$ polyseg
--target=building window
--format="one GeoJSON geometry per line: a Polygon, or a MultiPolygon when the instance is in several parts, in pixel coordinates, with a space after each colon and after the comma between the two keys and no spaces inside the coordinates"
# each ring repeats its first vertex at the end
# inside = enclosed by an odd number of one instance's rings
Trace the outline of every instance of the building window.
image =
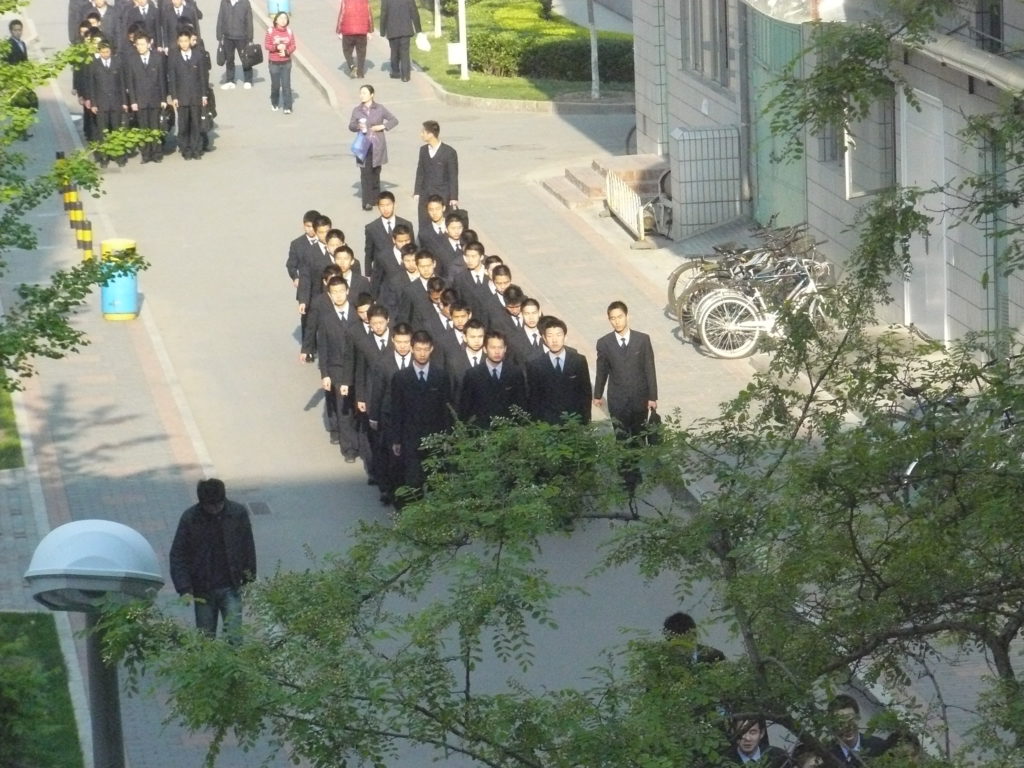
{"type": "Polygon", "coordinates": [[[681,62],[683,68],[699,73],[705,78],[724,86],[729,85],[728,48],[728,20],[726,0],[681,0],[681,62]]]}
{"type": "Polygon", "coordinates": [[[818,146],[819,150],[818,157],[820,163],[827,164],[837,164],[842,165],[843,159],[844,135],[840,126],[830,122],[818,136],[818,146]]]}
{"type": "Polygon", "coordinates": [[[896,180],[895,113],[895,90],[888,95],[878,100],[873,104],[864,118],[850,125],[846,135],[846,150],[845,154],[847,199],[860,197],[894,187],[896,180]]]}

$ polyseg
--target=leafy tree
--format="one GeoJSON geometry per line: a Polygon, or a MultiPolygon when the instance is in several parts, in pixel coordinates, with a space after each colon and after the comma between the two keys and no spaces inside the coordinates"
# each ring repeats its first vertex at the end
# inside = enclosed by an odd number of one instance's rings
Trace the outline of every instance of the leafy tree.
{"type": "MultiPolygon", "coordinates": [[[[908,244],[930,221],[916,206],[921,190],[899,189],[874,197],[855,224],[860,238],[832,300],[833,329],[818,329],[804,315],[783,309],[768,368],[705,422],[670,425],[658,446],[625,446],[596,426],[532,424],[514,419],[485,434],[464,427],[433,439],[428,489],[390,525],[362,524],[351,548],[301,571],[282,571],[251,589],[246,637],[239,647],[204,639],[149,607],[111,613],[105,625],[110,653],[170,684],[172,712],[190,728],[212,728],[219,740],[233,732],[244,745],[267,733],[293,756],[326,768],[362,759],[382,766],[405,741],[493,768],[715,766],[729,763],[730,716],[764,716],[825,758],[837,722],[827,714],[826,701],[849,685],[880,683],[903,705],[873,719],[871,728],[928,733],[933,766],[1019,766],[1024,764],[1024,703],[1018,671],[1024,611],[1024,543],[1018,507],[1024,486],[1022,414],[1024,366],[1013,338],[971,337],[945,349],[878,327],[875,308],[889,300],[889,283],[909,272],[908,244]],[[515,675],[498,692],[478,684],[481,668],[506,663],[528,670],[538,653],[536,627],[554,625],[553,600],[586,585],[556,585],[540,559],[544,543],[611,519],[601,567],[634,566],[645,578],[672,576],[682,595],[709,590],[716,618],[730,627],[742,651],[720,664],[692,664],[693,640],[640,636],[619,647],[579,686],[537,689],[515,675]],[[991,676],[981,680],[970,731],[953,733],[936,667],[953,655],[974,653],[991,659],[991,676]],[[645,481],[631,506],[620,472],[636,465],[645,481]],[[935,685],[931,699],[916,694],[921,679],[935,685]]],[[[818,65],[806,81],[788,80],[777,103],[778,130],[793,130],[798,145],[804,130],[856,119],[881,74],[901,88],[892,64],[898,46],[923,40],[941,6],[906,3],[893,18],[863,27],[819,25],[808,51],[818,65]]],[[[991,194],[981,177],[964,198],[991,194]]],[[[1005,119],[1006,142],[1014,145],[1017,135],[1005,119]]]]}
{"type": "MultiPolygon", "coordinates": [[[[8,43],[0,40],[0,275],[6,273],[13,248],[31,253],[38,245],[37,233],[27,216],[59,191],[65,183],[74,183],[82,190],[98,193],[101,178],[95,165],[84,151],[55,161],[47,171],[37,174],[30,172],[28,163],[31,141],[22,138],[38,118],[33,99],[26,97],[56,77],[64,68],[87,61],[92,55],[84,46],[73,46],[43,59],[10,65],[4,59],[8,43]]],[[[45,283],[19,286],[15,303],[5,306],[0,325],[0,389],[19,390],[22,379],[34,373],[34,360],[39,357],[60,358],[88,343],[82,331],[72,325],[73,312],[83,305],[94,287],[117,275],[143,268],[144,262],[137,254],[127,253],[118,261],[88,260],[65,269],[55,270],[45,283]]],[[[121,154],[151,139],[151,131],[124,130],[104,141],[104,147],[113,154],[121,154]]],[[[0,13],[16,12],[25,5],[24,0],[0,0],[0,13]]]]}

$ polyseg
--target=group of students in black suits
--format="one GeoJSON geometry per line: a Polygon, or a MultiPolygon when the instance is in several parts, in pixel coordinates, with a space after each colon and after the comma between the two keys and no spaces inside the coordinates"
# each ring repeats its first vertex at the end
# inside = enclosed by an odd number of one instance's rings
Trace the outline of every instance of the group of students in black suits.
{"type": "MultiPolygon", "coordinates": [[[[177,146],[184,159],[197,159],[210,149],[209,135],[214,111],[210,81],[211,59],[199,36],[199,24],[202,14],[194,0],[165,0],[158,5],[152,0],[133,0],[112,6],[104,0],[71,0],[69,7],[69,32],[72,42],[86,42],[95,53],[92,60],[74,70],[73,89],[83,107],[83,131],[87,141],[98,141],[111,132],[127,125],[155,131],[166,131],[168,121],[161,119],[167,109],[173,108],[177,125],[177,146]]],[[[162,140],[155,140],[140,146],[141,163],[161,162],[164,153],[162,140]]],[[[95,158],[104,167],[113,159],[120,166],[126,165],[127,153],[109,154],[99,150],[95,158]]]]}
{"type": "Polygon", "coordinates": [[[295,288],[301,321],[300,361],[318,363],[325,400],[326,427],[348,463],[363,460],[370,483],[379,485],[381,503],[394,503],[397,487],[421,488],[423,480],[421,439],[450,428],[455,417],[483,428],[521,408],[536,420],[556,424],[569,415],[589,424],[592,406],[602,404],[606,384],[609,410],[619,435],[628,440],[643,433],[651,409],[657,406],[657,382],[651,337],[629,328],[627,307],[615,301],[607,309],[613,331],[598,342],[596,391],[585,356],[566,344],[567,325],[560,319],[542,314],[540,304],[512,282],[511,270],[498,255],[487,255],[476,234],[465,226],[465,213],[448,209],[442,196],[430,195],[426,202],[427,219],[415,237],[412,223],[396,214],[394,194],[384,190],[378,197],[378,216],[365,226],[363,258],[359,262],[341,230],[315,209],[303,215],[304,233],[291,242],[286,268],[295,288]]]}

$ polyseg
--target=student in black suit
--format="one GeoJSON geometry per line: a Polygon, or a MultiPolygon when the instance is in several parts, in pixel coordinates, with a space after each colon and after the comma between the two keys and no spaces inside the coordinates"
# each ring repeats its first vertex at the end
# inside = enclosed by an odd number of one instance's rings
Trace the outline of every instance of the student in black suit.
{"type": "MultiPolygon", "coordinates": [[[[387,475],[386,466],[390,450],[383,450],[379,440],[379,424],[377,417],[371,416],[386,384],[381,369],[387,366],[388,356],[393,354],[395,348],[392,342],[389,318],[386,308],[372,304],[372,297],[363,295],[371,304],[366,313],[366,321],[370,333],[356,334],[356,345],[355,401],[360,443],[360,455],[363,459],[369,484],[382,486],[381,479],[387,475]]],[[[396,364],[391,372],[398,369],[396,364]]]]}
{"type": "Polygon", "coordinates": [[[451,381],[453,403],[460,403],[462,381],[469,371],[484,364],[486,354],[484,348],[486,329],[484,323],[476,318],[471,318],[465,324],[462,330],[463,343],[458,346],[449,344],[446,351],[446,365],[451,381]]]}
{"type": "Polygon", "coordinates": [[[733,738],[733,746],[726,754],[733,763],[744,765],[749,765],[753,768],[782,768],[789,764],[789,757],[785,751],[768,743],[767,734],[767,724],[763,718],[734,718],[731,725],[731,734],[733,738]]]}
{"type": "Polygon", "coordinates": [[[567,328],[564,322],[554,317],[547,317],[543,326],[543,337],[547,350],[546,354],[534,358],[527,364],[528,398],[528,410],[535,420],[556,424],[561,421],[563,413],[579,416],[583,424],[588,424],[591,419],[592,390],[587,359],[574,349],[565,345],[567,328]]]}
{"type": "Polygon", "coordinates": [[[422,31],[418,8],[414,0],[382,0],[380,16],[380,35],[388,39],[390,46],[390,77],[396,79],[400,77],[403,82],[409,82],[411,74],[410,43],[413,36],[422,31]]]}
{"type": "MultiPolygon", "coordinates": [[[[409,325],[398,324],[389,332],[390,340],[380,352],[380,357],[375,359],[375,366],[368,371],[364,390],[364,403],[370,429],[370,438],[374,453],[374,476],[380,490],[380,503],[392,504],[394,491],[402,482],[400,473],[401,465],[400,458],[393,453],[390,441],[391,425],[388,415],[392,380],[396,373],[412,365],[411,342],[413,331],[409,325]]],[[[371,309],[371,320],[382,311],[387,322],[386,309],[376,306],[371,309]]]]}
{"type": "Polygon", "coordinates": [[[82,36],[80,30],[80,26],[85,19],[88,13],[94,9],[89,0],[69,0],[68,5],[68,27],[69,43],[74,44],[78,43],[82,41],[82,36]]]}
{"type": "Polygon", "coordinates": [[[415,329],[422,329],[417,320],[422,317],[428,317],[427,313],[431,311],[431,303],[428,283],[434,276],[435,261],[433,255],[429,251],[419,250],[416,255],[416,264],[418,277],[405,286],[399,298],[398,312],[395,316],[396,321],[412,324],[415,329]]]}
{"type": "Polygon", "coordinates": [[[113,42],[118,39],[119,27],[119,16],[118,9],[106,0],[92,0],[91,6],[87,6],[85,18],[89,20],[93,27],[100,30],[103,38],[113,42]]]}
{"type": "Polygon", "coordinates": [[[300,340],[300,350],[299,361],[307,363],[311,362],[316,358],[317,344],[316,330],[318,326],[319,318],[322,314],[332,311],[330,298],[326,291],[327,284],[333,278],[342,276],[340,267],[334,264],[330,264],[323,269],[318,288],[308,304],[306,313],[302,316],[305,320],[305,327],[300,340]]]}
{"type": "Polygon", "coordinates": [[[440,128],[436,121],[430,120],[423,123],[420,136],[424,143],[420,149],[414,185],[414,196],[418,198],[419,208],[419,227],[429,226],[431,219],[426,210],[430,196],[437,195],[444,201],[447,213],[453,211],[458,207],[458,153],[449,145],[442,143],[439,138],[440,128]]]}
{"type": "Polygon", "coordinates": [[[399,223],[394,226],[392,233],[392,247],[390,253],[376,258],[371,276],[371,282],[376,286],[381,287],[389,280],[403,272],[402,254],[408,249],[417,249],[412,237],[412,227],[404,223],[399,223]]]}
{"type": "Polygon", "coordinates": [[[459,418],[485,428],[489,428],[494,418],[511,416],[513,406],[526,410],[527,401],[525,376],[523,369],[506,359],[507,343],[504,333],[489,331],[484,338],[485,363],[467,371],[462,380],[458,408],[459,418]]]}
{"type": "Polygon", "coordinates": [[[543,354],[545,350],[541,336],[539,325],[541,317],[540,303],[535,299],[527,297],[521,300],[519,316],[522,322],[521,330],[511,333],[508,339],[509,353],[512,360],[525,368],[530,359],[543,354]]]}
{"type": "Polygon", "coordinates": [[[408,243],[401,250],[402,270],[386,278],[379,278],[374,283],[375,290],[378,290],[377,302],[388,308],[390,314],[394,317],[398,314],[403,293],[409,283],[419,279],[419,273],[416,267],[416,254],[418,250],[414,244],[408,243]]]}
{"type": "Polygon", "coordinates": [[[303,217],[303,234],[290,241],[286,265],[286,269],[288,276],[296,290],[296,300],[299,301],[298,289],[301,266],[304,262],[307,252],[318,245],[314,222],[321,214],[315,210],[308,210],[303,217]]]}
{"type": "Polygon", "coordinates": [[[379,262],[395,261],[395,248],[402,249],[395,242],[394,236],[396,227],[402,225],[408,228],[409,241],[411,242],[413,232],[411,222],[395,214],[395,198],[392,192],[384,191],[378,195],[377,206],[380,215],[364,227],[364,257],[362,266],[363,274],[374,280],[379,273],[379,262]]]}
{"type": "Polygon", "coordinates": [[[333,248],[333,261],[342,271],[342,276],[349,285],[350,294],[357,298],[364,294],[368,294],[372,297],[372,289],[369,279],[362,275],[355,263],[354,252],[346,243],[333,248]]]}
{"type": "Polygon", "coordinates": [[[178,30],[183,26],[190,26],[197,35],[201,34],[199,23],[203,16],[201,11],[193,0],[170,0],[159,5],[159,30],[157,44],[162,51],[168,52],[174,48],[178,30]]]}
{"type": "Polygon", "coordinates": [[[456,272],[451,282],[461,299],[472,308],[473,316],[483,320],[488,317],[490,304],[494,301],[490,293],[489,278],[483,266],[484,247],[479,241],[466,244],[462,256],[465,269],[456,272]]]}
{"type": "MultiPolygon", "coordinates": [[[[125,79],[120,58],[113,56],[110,41],[102,40],[98,46],[98,57],[89,64],[87,79],[88,105],[96,120],[97,138],[101,139],[109,132],[123,128],[127,106],[125,102],[125,79]]],[[[109,163],[110,156],[101,151],[96,151],[96,159],[103,168],[109,163]]],[[[126,156],[122,155],[117,158],[117,164],[122,167],[126,162],[126,156]]]]}
{"type": "Polygon", "coordinates": [[[355,333],[361,329],[355,308],[348,300],[348,287],[343,278],[335,277],[328,281],[327,290],[332,310],[318,314],[315,332],[322,386],[326,394],[325,405],[328,422],[331,426],[331,444],[339,444],[346,463],[354,463],[358,456],[358,439],[354,417],[354,404],[349,396],[355,380],[355,333]]]}
{"type": "Polygon", "coordinates": [[[201,53],[192,49],[192,32],[184,28],[177,35],[178,50],[168,55],[168,94],[177,113],[178,146],[183,158],[187,160],[200,158],[202,154],[202,135],[200,131],[200,116],[202,108],[207,104],[206,90],[208,74],[205,62],[201,53]]]}
{"type": "Polygon", "coordinates": [[[8,64],[14,65],[28,60],[27,46],[22,37],[24,28],[22,21],[15,19],[8,24],[9,36],[8,42],[9,46],[5,59],[8,64]]]}
{"type": "MultiPolygon", "coordinates": [[[[166,74],[166,57],[152,50],[152,39],[145,33],[136,34],[134,43],[135,51],[126,55],[127,65],[126,85],[130,112],[136,116],[139,129],[159,130],[160,110],[166,106],[167,85],[166,74]]],[[[141,163],[162,162],[162,140],[156,140],[140,147],[141,163]]]]}
{"type": "Polygon", "coordinates": [[[321,214],[313,223],[317,242],[304,252],[305,259],[299,266],[298,300],[300,314],[305,314],[312,298],[319,293],[320,277],[324,267],[334,263],[330,249],[346,244],[344,234],[339,230],[333,229],[331,219],[321,214]]]}
{"type": "Polygon", "coordinates": [[[860,709],[856,699],[846,694],[839,694],[830,701],[827,709],[828,713],[836,722],[836,740],[831,746],[829,752],[841,765],[853,767],[864,765],[865,760],[881,755],[885,748],[885,741],[881,738],[861,733],[859,725],[860,709]]]}
{"type": "Polygon", "coordinates": [[[161,33],[160,14],[158,7],[152,0],[129,0],[123,8],[118,4],[119,13],[117,38],[115,42],[119,51],[129,49],[141,28],[152,42],[158,40],[161,33]],[[132,29],[136,30],[136,34],[130,38],[129,33],[132,29]]]}
{"type": "Polygon", "coordinates": [[[445,203],[438,195],[431,195],[426,198],[427,223],[421,222],[417,235],[417,242],[421,248],[431,251],[437,260],[437,270],[439,275],[446,278],[450,276],[450,267],[454,260],[454,250],[449,246],[445,218],[445,203]]]}
{"type": "MultiPolygon", "coordinates": [[[[523,321],[521,315],[521,305],[526,298],[522,289],[513,284],[508,286],[503,293],[504,306],[499,309],[493,310],[487,322],[489,329],[502,332],[505,336],[507,345],[509,339],[517,334],[522,336],[523,321]]],[[[526,361],[515,359],[517,353],[509,347],[506,353],[507,357],[517,364],[521,365],[526,361]]]]}
{"type": "Polygon", "coordinates": [[[421,448],[422,438],[446,430],[451,426],[451,386],[447,371],[432,360],[433,342],[427,331],[416,331],[412,337],[412,349],[413,365],[398,372],[393,376],[389,401],[390,441],[393,453],[401,462],[401,477],[404,485],[417,490],[422,488],[424,481],[422,462],[426,452],[421,448]]]}
{"type": "Polygon", "coordinates": [[[649,335],[630,329],[627,306],[620,300],[608,305],[607,316],[613,330],[597,341],[596,377],[594,391],[594,406],[602,407],[606,382],[608,387],[608,412],[616,424],[617,434],[622,438],[637,437],[644,430],[650,411],[657,408],[658,393],[653,349],[649,335]]]}
{"type": "Polygon", "coordinates": [[[469,241],[464,235],[464,224],[458,213],[452,212],[445,216],[445,230],[446,236],[437,244],[441,252],[434,252],[439,261],[445,263],[446,276],[451,280],[459,272],[465,270],[464,255],[464,247],[469,241]]]}

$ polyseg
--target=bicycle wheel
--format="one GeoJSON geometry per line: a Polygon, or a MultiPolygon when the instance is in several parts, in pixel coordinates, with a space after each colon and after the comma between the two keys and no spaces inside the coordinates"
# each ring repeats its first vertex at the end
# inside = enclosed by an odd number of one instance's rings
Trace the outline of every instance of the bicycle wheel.
{"type": "Polygon", "coordinates": [[[681,294],[676,304],[676,318],[679,322],[680,334],[684,339],[699,340],[697,321],[696,308],[702,299],[714,292],[729,289],[729,283],[723,278],[715,276],[706,275],[691,281],[690,285],[681,294]]]}
{"type": "Polygon", "coordinates": [[[727,359],[735,359],[749,355],[756,349],[763,331],[763,316],[754,304],[741,294],[733,292],[707,298],[705,306],[700,309],[700,318],[698,324],[701,343],[715,356],[727,359]]]}
{"type": "Polygon", "coordinates": [[[685,261],[675,268],[668,279],[667,304],[666,313],[671,313],[676,311],[681,294],[696,280],[713,268],[714,263],[706,259],[702,258],[685,261]]]}

